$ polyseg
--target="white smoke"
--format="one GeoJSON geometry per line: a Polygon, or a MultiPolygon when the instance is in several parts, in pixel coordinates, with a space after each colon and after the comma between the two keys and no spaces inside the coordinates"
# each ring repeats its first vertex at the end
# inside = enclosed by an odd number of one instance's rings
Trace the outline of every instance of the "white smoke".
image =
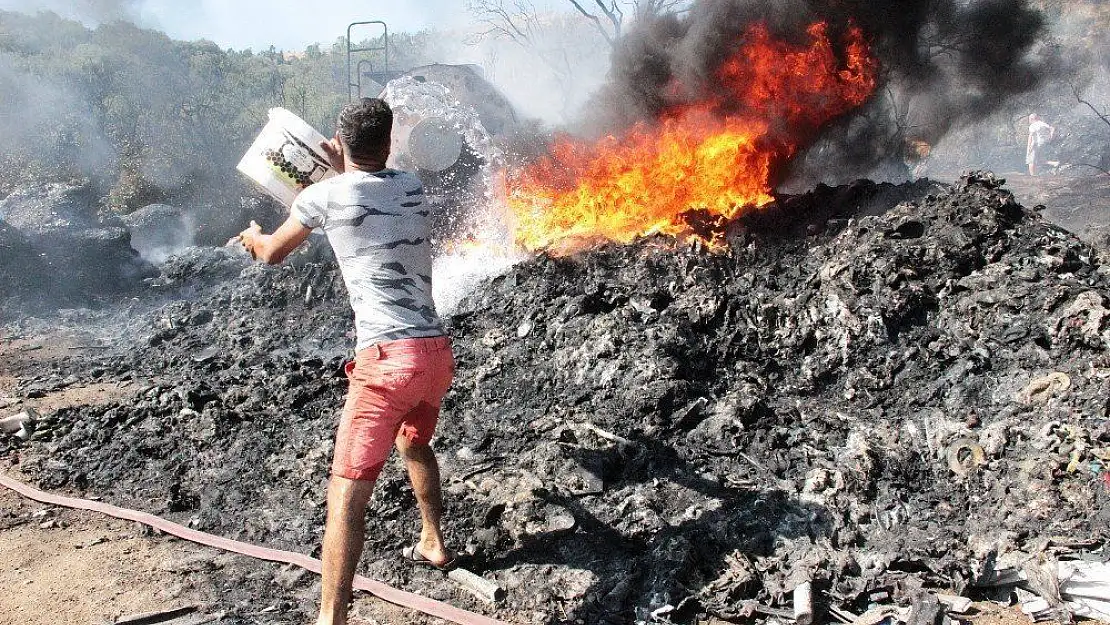
{"type": "Polygon", "coordinates": [[[53,12],[63,17],[92,25],[117,21],[128,21],[140,24],[141,16],[141,0],[0,0],[0,10],[6,10],[33,13],[43,11],[53,12]]]}
{"type": "Polygon", "coordinates": [[[0,99],[0,159],[11,158],[17,163],[33,160],[47,161],[79,171],[100,171],[115,162],[116,154],[102,134],[95,119],[79,93],[67,85],[46,79],[21,68],[17,62],[7,54],[0,53],[0,92],[6,95],[0,99]],[[82,146],[79,150],[73,150],[74,145],[82,146]]]}

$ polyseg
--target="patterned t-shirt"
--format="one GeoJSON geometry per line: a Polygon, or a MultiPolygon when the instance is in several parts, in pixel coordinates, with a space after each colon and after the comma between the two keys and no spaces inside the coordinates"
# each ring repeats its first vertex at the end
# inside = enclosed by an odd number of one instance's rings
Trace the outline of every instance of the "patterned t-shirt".
{"type": "Polygon", "coordinates": [[[400,339],[441,336],[445,333],[432,297],[432,275],[429,204],[425,204],[422,185],[416,176],[402,171],[387,169],[371,173],[359,171],[349,172],[312,185],[300,193],[292,206],[291,215],[307,228],[324,230],[335,253],[354,309],[358,351],[380,342],[400,339]]]}

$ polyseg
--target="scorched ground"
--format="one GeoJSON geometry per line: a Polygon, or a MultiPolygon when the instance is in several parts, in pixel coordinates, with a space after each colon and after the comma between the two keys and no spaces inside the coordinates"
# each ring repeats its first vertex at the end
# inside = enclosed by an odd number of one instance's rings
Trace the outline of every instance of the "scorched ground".
{"type": "MultiPolygon", "coordinates": [[[[363,573],[514,622],[626,623],[651,618],[686,623],[709,616],[740,618],[754,602],[782,607],[795,583],[815,579],[821,602],[860,612],[877,596],[905,602],[920,587],[985,596],[975,583],[993,565],[1036,554],[1095,549],[1108,539],[1110,278],[1101,253],[1017,203],[992,175],[967,176],[955,184],[876,185],[866,182],[784,198],[731,228],[726,249],[713,253],[660,235],[562,258],[540,255],[483,285],[449,317],[460,366],[436,446],[444,454],[449,538],[472,554],[472,565],[510,590],[506,602],[495,607],[479,604],[444,580],[419,574],[396,557],[418,524],[402,470],[391,463],[375,496],[363,573]]],[[[226,250],[197,250],[170,261],[130,307],[70,314],[116,338],[105,349],[57,362],[51,372],[14,369],[22,397],[93,382],[156,380],[121,401],[48,413],[30,443],[2,439],[4,466],[49,489],[81,493],[164,515],[204,530],[303,552],[317,551],[324,516],[323,495],[352,329],[341,281],[332,264],[262,268],[226,250]]],[[[232,608],[227,623],[297,623],[313,611],[312,595],[277,588],[257,569],[226,591],[227,603],[283,606],[267,616],[232,608]]],[[[11,315],[7,334],[48,332],[41,321],[11,315]]],[[[218,583],[229,569],[197,573],[218,583]]]]}

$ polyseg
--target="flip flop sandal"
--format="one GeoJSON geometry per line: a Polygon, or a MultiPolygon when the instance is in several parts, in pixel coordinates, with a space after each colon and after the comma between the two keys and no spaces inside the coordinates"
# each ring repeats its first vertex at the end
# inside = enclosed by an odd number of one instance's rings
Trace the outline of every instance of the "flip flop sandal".
{"type": "Polygon", "coordinates": [[[443,572],[447,572],[457,567],[460,557],[456,554],[446,562],[441,565],[437,565],[420,553],[415,544],[402,550],[402,558],[411,564],[433,568],[443,572]]]}

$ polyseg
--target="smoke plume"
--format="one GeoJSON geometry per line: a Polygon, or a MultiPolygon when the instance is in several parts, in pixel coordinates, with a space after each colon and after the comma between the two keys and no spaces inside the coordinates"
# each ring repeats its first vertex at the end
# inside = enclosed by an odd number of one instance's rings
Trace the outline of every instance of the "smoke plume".
{"type": "Polygon", "coordinates": [[[98,23],[106,23],[118,21],[138,22],[141,0],[7,0],[0,3],[0,9],[31,13],[38,11],[51,11],[61,16],[85,22],[98,23]]]}
{"type": "MultiPolygon", "coordinates": [[[[20,171],[30,162],[48,164],[57,171],[84,172],[97,172],[114,165],[117,155],[104,137],[82,94],[63,82],[50,80],[25,70],[8,54],[0,51],[0,93],[6,94],[0,101],[0,163],[9,163],[20,171]]],[[[0,173],[0,183],[8,180],[15,171],[0,173]]],[[[25,177],[34,178],[34,172],[24,172],[25,177]]]]}
{"type": "Polygon", "coordinates": [[[871,101],[848,118],[837,121],[794,168],[828,171],[831,163],[841,179],[871,173],[882,163],[899,162],[909,140],[934,144],[950,130],[986,117],[1012,96],[1035,88],[1053,65],[1051,55],[1038,43],[1046,22],[1027,0],[745,0],[697,0],[684,15],[667,15],[641,20],[615,51],[609,82],[598,95],[594,115],[584,123],[584,131],[593,134],[615,133],[641,121],[656,119],[665,108],[676,105],[674,85],[680,85],[683,97],[703,97],[716,93],[716,70],[744,41],[744,34],[754,22],[764,22],[775,36],[792,42],[804,37],[809,23],[826,21],[834,41],[853,25],[863,29],[882,68],[881,83],[871,101]]]}

